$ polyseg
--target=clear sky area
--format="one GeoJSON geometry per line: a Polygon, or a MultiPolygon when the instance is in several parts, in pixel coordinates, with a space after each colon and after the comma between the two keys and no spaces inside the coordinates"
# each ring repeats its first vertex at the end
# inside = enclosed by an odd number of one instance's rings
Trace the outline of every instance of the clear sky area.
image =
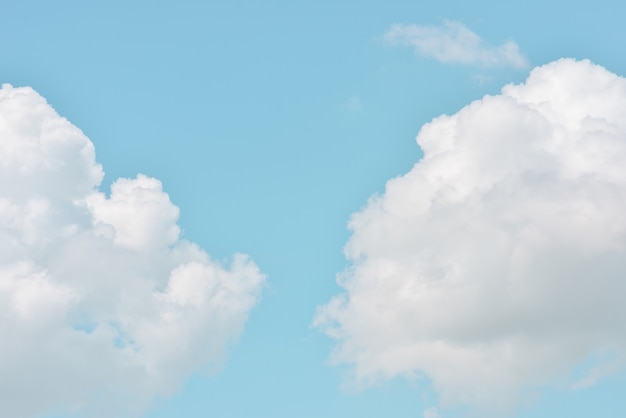
{"type": "Polygon", "coordinates": [[[0,416],[10,418],[588,418],[626,417],[626,58],[623,52],[626,8],[618,2],[384,1],[152,1],[2,0],[0,8],[0,416]]]}

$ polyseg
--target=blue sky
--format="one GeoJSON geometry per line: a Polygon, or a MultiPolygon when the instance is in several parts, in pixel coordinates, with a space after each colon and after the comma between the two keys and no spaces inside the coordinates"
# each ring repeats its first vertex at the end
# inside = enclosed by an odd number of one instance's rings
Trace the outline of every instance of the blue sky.
{"type": "MultiPolygon", "coordinates": [[[[512,5],[494,1],[421,3],[404,1],[366,2],[239,1],[226,3],[141,1],[124,2],[26,1],[4,3],[0,17],[0,81],[17,87],[30,86],[90,139],[105,173],[100,190],[106,193],[117,178],[134,178],[139,173],[158,179],[172,203],[180,209],[181,238],[195,243],[213,258],[228,265],[234,253],[247,253],[266,277],[258,301],[250,312],[242,332],[226,339],[223,360],[209,356],[219,367],[190,367],[147,406],[142,416],[150,418],[213,417],[465,417],[473,405],[439,406],[440,392],[427,377],[411,379],[398,372],[367,384],[353,383],[354,358],[334,366],[331,353],[339,343],[313,324],[317,309],[345,290],[336,283],[336,275],[350,265],[342,251],[352,234],[346,227],[351,214],[366,209],[370,195],[384,193],[386,181],[410,171],[423,154],[414,139],[422,126],[441,114],[452,115],[486,94],[497,95],[505,84],[524,82],[532,68],[562,58],[588,59],[615,74],[626,75],[626,61],[620,49],[626,34],[622,7],[613,2],[528,2],[512,5]],[[514,41],[527,65],[471,59],[467,62],[445,61],[415,47],[409,34],[396,43],[385,37],[394,24],[445,29],[447,22],[457,22],[480,37],[486,50],[514,41]]],[[[626,376],[621,368],[588,388],[572,390],[565,381],[573,371],[569,366],[534,390],[528,399],[513,402],[510,414],[517,417],[622,417],[626,412],[626,376]]],[[[30,417],[61,418],[73,416],[61,398],[30,417]]],[[[37,372],[24,365],[25,380],[38,379],[37,372]]],[[[100,361],[94,355],[81,366],[88,369],[100,361]]],[[[103,408],[112,417],[126,413],[103,408]]],[[[79,408],[75,416],[89,416],[79,408]]]]}

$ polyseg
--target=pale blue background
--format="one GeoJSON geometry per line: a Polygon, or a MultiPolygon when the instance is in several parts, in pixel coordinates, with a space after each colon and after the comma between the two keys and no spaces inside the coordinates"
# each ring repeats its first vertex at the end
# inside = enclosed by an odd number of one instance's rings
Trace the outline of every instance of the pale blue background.
{"type": "MultiPolygon", "coordinates": [[[[571,2],[421,1],[244,1],[218,2],[184,1],[1,1],[0,6],[0,82],[33,86],[63,115],[84,131],[96,145],[97,157],[106,170],[105,187],[120,176],[133,177],[139,172],[159,178],[180,211],[184,235],[220,259],[238,251],[249,253],[270,279],[261,304],[254,311],[239,344],[234,347],[224,368],[212,377],[193,376],[174,397],[156,403],[147,418],[210,417],[257,418],[420,417],[424,407],[432,406],[437,398],[426,382],[411,383],[400,379],[356,393],[341,388],[343,370],[326,364],[333,343],[310,327],[315,308],[340,291],[333,278],[345,265],[341,250],[347,238],[346,220],[392,177],[407,171],[421,156],[414,139],[421,125],[441,113],[453,113],[470,101],[498,91],[504,83],[523,81],[528,70],[490,69],[444,64],[415,55],[411,49],[384,45],[382,36],[392,23],[441,24],[445,18],[461,21],[492,45],[515,39],[533,67],[561,57],[588,58],[616,73],[626,75],[624,7],[618,1],[571,2]],[[349,107],[350,98],[359,98],[360,110],[349,107]]],[[[590,417],[626,417],[626,375],[620,375],[582,392],[548,391],[534,404],[519,409],[519,418],[590,417]]]]}

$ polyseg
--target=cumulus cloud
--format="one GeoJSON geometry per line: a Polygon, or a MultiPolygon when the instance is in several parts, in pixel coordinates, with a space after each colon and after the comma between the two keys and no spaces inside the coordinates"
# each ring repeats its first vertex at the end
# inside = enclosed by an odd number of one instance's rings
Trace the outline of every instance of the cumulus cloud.
{"type": "Polygon", "coordinates": [[[524,84],[504,86],[500,95],[483,97],[451,116],[443,115],[422,127],[416,139],[424,155],[408,173],[388,181],[384,194],[371,197],[365,208],[351,217],[349,224],[352,234],[344,250],[350,264],[337,280],[345,291],[318,309],[314,323],[337,341],[333,361],[350,365],[358,382],[373,382],[398,376],[427,377],[439,394],[442,406],[465,405],[478,410],[504,411],[542,386],[582,387],[623,368],[626,351],[626,305],[623,301],[626,285],[626,80],[588,61],[562,60],[534,69],[524,84]],[[586,368],[582,378],[572,383],[572,371],[586,368]]]}
{"type": "Polygon", "coordinates": [[[487,44],[475,33],[460,22],[452,21],[445,21],[443,26],[393,24],[383,38],[390,44],[414,47],[418,54],[434,58],[442,63],[451,63],[476,64],[490,67],[495,66],[510,66],[518,68],[523,68],[527,66],[527,61],[514,41],[508,41],[499,46],[491,46],[487,44]]]}
{"type": "Polygon", "coordinates": [[[140,412],[153,398],[171,393],[191,372],[220,363],[229,344],[239,337],[249,312],[258,299],[264,276],[246,255],[236,254],[228,267],[216,262],[195,244],[182,239],[177,222],[179,211],[156,179],[140,175],[133,179],[119,179],[112,185],[109,197],[98,189],[104,172],[95,159],[94,147],[87,137],[67,120],[59,116],[47,102],[32,89],[3,85],[0,91],[0,307],[0,416],[28,418],[53,409],[74,412],[82,416],[125,417],[140,412]]]}

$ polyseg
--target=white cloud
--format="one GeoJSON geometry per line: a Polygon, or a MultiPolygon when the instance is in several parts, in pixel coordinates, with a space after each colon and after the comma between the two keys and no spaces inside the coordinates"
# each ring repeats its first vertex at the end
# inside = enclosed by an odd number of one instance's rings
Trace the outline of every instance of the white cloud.
{"type": "Polygon", "coordinates": [[[0,307],[0,416],[28,418],[53,409],[69,410],[84,416],[120,417],[140,412],[155,397],[169,395],[191,372],[221,363],[226,347],[239,336],[251,308],[256,304],[264,277],[248,256],[235,255],[229,268],[211,259],[199,246],[179,238],[178,208],[172,204],[158,180],[141,175],[134,179],[119,179],[112,185],[110,197],[97,190],[104,172],[96,162],[94,147],[81,131],[59,115],[34,90],[4,85],[0,91],[0,307]]]}
{"type": "Polygon", "coordinates": [[[425,409],[423,413],[423,418],[440,418],[439,411],[438,413],[438,408],[434,407],[430,407],[430,408],[425,409]]]}
{"type": "Polygon", "coordinates": [[[608,372],[622,369],[626,352],[626,306],[623,302],[626,283],[626,80],[590,62],[565,59],[534,69],[524,84],[504,86],[501,95],[483,97],[451,116],[442,115],[423,127],[416,138],[425,155],[407,174],[388,181],[384,195],[372,197],[365,208],[351,217],[349,226],[353,233],[344,250],[351,266],[338,277],[344,292],[319,309],[314,323],[337,341],[333,361],[351,365],[357,382],[371,382],[396,376],[428,377],[439,394],[443,406],[462,404],[478,409],[502,411],[533,389],[545,385],[568,386],[567,377],[574,367],[595,356],[597,360],[587,366],[588,376],[574,385],[583,386],[608,372]]]}
{"type": "Polygon", "coordinates": [[[520,51],[518,45],[513,41],[508,41],[497,47],[487,45],[482,39],[463,24],[455,21],[445,21],[443,26],[393,24],[385,35],[385,40],[392,45],[413,46],[418,54],[434,58],[443,63],[450,63],[477,64],[485,66],[510,66],[518,68],[528,67],[527,60],[520,51]]]}

